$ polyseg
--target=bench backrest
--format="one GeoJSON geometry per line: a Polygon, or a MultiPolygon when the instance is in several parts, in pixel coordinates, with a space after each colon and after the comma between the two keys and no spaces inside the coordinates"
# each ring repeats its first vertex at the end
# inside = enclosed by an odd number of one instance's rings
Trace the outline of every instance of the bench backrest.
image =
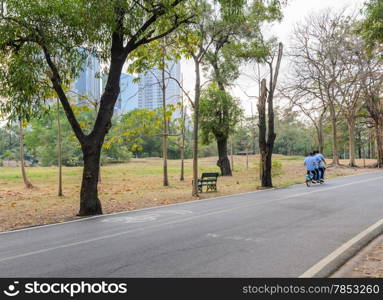
{"type": "Polygon", "coordinates": [[[217,178],[219,175],[219,173],[202,173],[201,177],[202,179],[207,178],[212,178],[217,179],[217,178]]]}

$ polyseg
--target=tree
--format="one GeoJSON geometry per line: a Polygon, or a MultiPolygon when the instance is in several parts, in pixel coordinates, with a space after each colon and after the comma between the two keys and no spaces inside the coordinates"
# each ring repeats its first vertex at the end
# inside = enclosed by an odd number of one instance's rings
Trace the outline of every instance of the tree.
{"type": "MultiPolygon", "coordinates": [[[[290,57],[293,64],[294,76],[290,79],[289,96],[295,106],[296,105],[314,122],[323,120],[321,113],[319,118],[314,119],[311,115],[318,115],[316,108],[306,109],[319,98],[322,102],[322,108],[329,111],[332,127],[333,164],[339,164],[339,146],[338,127],[340,121],[345,120],[348,128],[348,138],[349,166],[354,167],[356,155],[355,142],[356,138],[355,133],[358,114],[363,104],[361,95],[362,83],[366,78],[375,75],[366,71],[366,62],[365,43],[355,34],[355,17],[344,15],[344,11],[336,14],[328,10],[312,17],[295,30],[295,43],[290,53],[290,57]]],[[[319,136],[321,127],[315,125],[319,136]]]]}
{"type": "Polygon", "coordinates": [[[324,149],[324,133],[323,131],[325,119],[326,119],[327,107],[321,100],[316,98],[311,94],[306,92],[304,88],[298,86],[294,85],[286,86],[282,87],[279,92],[283,97],[289,100],[291,108],[296,107],[309,119],[315,129],[316,137],[319,148],[320,153],[323,153],[324,149]]]}
{"type": "MultiPolygon", "coordinates": [[[[58,0],[33,1],[8,0],[0,18],[0,61],[7,70],[0,76],[1,94],[8,94],[7,86],[2,85],[10,78],[19,83],[16,90],[23,90],[21,82],[23,71],[29,70],[28,82],[36,88],[48,79],[58,96],[76,137],[80,143],[83,155],[84,165],[80,197],[79,216],[102,214],[102,209],[97,187],[99,174],[101,149],[106,135],[110,129],[114,106],[118,98],[120,77],[122,69],[130,54],[142,45],[150,43],[167,35],[192,19],[194,13],[188,10],[190,3],[182,0],[134,1],[119,1],[115,0],[91,1],[80,0],[63,2],[58,0]],[[105,90],[100,99],[100,105],[95,123],[89,135],[84,133],[74,113],[64,88],[78,73],[85,55],[90,53],[96,55],[108,64],[108,77],[105,90]],[[16,60],[18,64],[11,63],[16,60]]],[[[14,101],[13,106],[30,109],[35,104],[31,101],[14,101]]]]}
{"type": "Polygon", "coordinates": [[[225,91],[219,88],[218,84],[213,83],[208,86],[207,90],[203,90],[201,99],[200,108],[202,139],[205,144],[207,144],[211,142],[212,137],[214,137],[217,143],[219,157],[217,165],[221,168],[222,175],[231,175],[230,163],[227,157],[228,150],[227,149],[227,142],[229,135],[233,133],[236,125],[241,119],[243,112],[240,106],[239,100],[233,97],[225,91]]]}
{"type": "Polygon", "coordinates": [[[34,187],[33,186],[29,179],[28,179],[25,168],[24,151],[24,129],[23,129],[25,125],[24,122],[20,121],[19,122],[19,133],[20,153],[20,164],[23,180],[26,188],[30,189],[34,187]]]}
{"type": "Polygon", "coordinates": [[[312,150],[314,146],[314,141],[312,132],[313,128],[310,123],[306,122],[306,120],[302,120],[300,111],[295,111],[291,106],[283,110],[277,109],[275,111],[275,130],[278,134],[275,140],[274,153],[277,153],[287,155],[300,155],[304,156],[312,150]]]}
{"type": "Polygon", "coordinates": [[[187,107],[182,102],[181,119],[182,117],[181,138],[181,143],[180,152],[181,164],[180,181],[184,181],[184,167],[185,149],[185,127],[187,111],[187,107]]]}
{"type": "Polygon", "coordinates": [[[365,17],[361,24],[359,31],[367,42],[370,49],[379,46],[383,41],[383,0],[371,0],[365,3],[364,14],[365,17]]]}
{"type": "Polygon", "coordinates": [[[260,171],[261,187],[272,187],[272,175],[271,171],[272,167],[272,156],[276,134],[274,128],[274,116],[273,101],[281,62],[283,53],[283,47],[282,43],[279,43],[275,66],[274,65],[275,55],[271,54],[270,60],[266,61],[269,68],[269,84],[267,89],[266,85],[266,81],[264,78],[261,82],[260,96],[258,104],[259,122],[259,137],[260,159],[260,171]],[[267,122],[266,119],[266,101],[267,103],[267,122]]]}
{"type": "Polygon", "coordinates": [[[59,175],[58,192],[58,196],[61,197],[63,196],[62,185],[62,136],[61,131],[60,112],[60,106],[59,99],[57,99],[57,143],[58,159],[59,175]]]}
{"type": "Polygon", "coordinates": [[[347,123],[349,140],[349,166],[354,167],[356,166],[355,160],[356,156],[355,141],[356,138],[355,133],[358,114],[363,104],[361,95],[362,85],[366,77],[373,77],[376,75],[368,71],[366,67],[368,65],[367,56],[365,50],[365,44],[361,38],[355,33],[355,21],[352,17],[348,17],[338,22],[336,34],[338,42],[337,50],[339,59],[338,76],[334,79],[333,84],[339,89],[339,96],[335,98],[337,104],[347,123]]]}
{"type": "Polygon", "coordinates": [[[179,41],[180,39],[180,44],[184,49],[188,56],[191,57],[194,64],[195,79],[194,90],[194,99],[191,98],[188,93],[183,90],[189,100],[193,110],[193,144],[192,148],[193,158],[193,171],[192,196],[198,196],[198,143],[199,121],[199,105],[201,94],[201,64],[212,42],[212,37],[213,35],[207,36],[207,31],[210,27],[213,29],[211,22],[211,16],[213,12],[211,7],[205,0],[197,1],[195,9],[198,13],[198,18],[191,28],[191,32],[180,32],[179,41]]]}
{"type": "MultiPolygon", "coordinates": [[[[214,29],[213,33],[215,36],[212,40],[212,46],[208,51],[205,60],[206,66],[211,68],[210,80],[217,83],[219,90],[224,91],[230,87],[239,76],[239,66],[247,57],[243,53],[251,49],[259,48],[258,44],[262,44],[261,25],[265,22],[270,22],[281,19],[280,1],[248,1],[245,6],[238,7],[238,13],[234,18],[221,15],[214,18],[214,29]]],[[[228,135],[221,135],[219,142],[217,139],[219,158],[217,164],[220,168],[223,176],[231,176],[231,169],[227,154],[227,143],[228,135]]],[[[229,112],[221,111],[225,115],[229,112]]]]}
{"type": "Polygon", "coordinates": [[[339,106],[347,106],[346,100],[350,100],[350,93],[345,94],[341,91],[346,87],[351,90],[352,86],[348,66],[344,64],[344,54],[341,49],[341,45],[349,34],[351,30],[347,27],[351,22],[349,17],[345,16],[343,11],[336,13],[326,10],[317,15],[312,15],[294,29],[293,44],[288,53],[292,67],[292,77],[290,78],[291,86],[299,89],[302,96],[309,96],[309,98],[322,100],[323,107],[326,107],[329,113],[332,127],[332,153],[334,165],[339,165],[339,151],[337,125],[341,112],[339,106]]]}
{"type": "MultiPolygon", "coordinates": [[[[221,20],[228,22],[230,21],[235,22],[236,19],[240,19],[244,16],[244,12],[250,7],[255,8],[265,8],[268,1],[247,1],[225,0],[218,1],[220,5],[218,8],[212,9],[211,5],[202,0],[197,2],[195,9],[198,13],[198,19],[193,25],[189,34],[181,33],[180,40],[182,46],[187,54],[192,60],[194,64],[195,74],[194,97],[193,101],[189,95],[188,99],[190,100],[193,111],[193,183],[192,196],[198,196],[197,179],[198,181],[198,140],[199,118],[199,104],[201,93],[201,67],[205,62],[206,55],[214,43],[219,40],[223,31],[221,26],[214,21],[221,20]]],[[[279,1],[272,1],[270,6],[279,5],[279,1]]],[[[258,14],[254,13],[252,15],[256,18],[258,14]]],[[[249,27],[251,31],[253,29],[249,27]]]]}
{"type": "Polygon", "coordinates": [[[382,90],[383,77],[382,74],[382,61],[373,56],[367,56],[363,61],[366,71],[366,75],[362,78],[361,87],[361,97],[363,100],[363,105],[368,114],[368,118],[373,121],[367,124],[375,130],[375,137],[377,148],[377,167],[379,168],[383,167],[383,101],[381,96],[383,91],[382,90]]]}
{"type": "Polygon", "coordinates": [[[368,66],[370,75],[374,75],[372,76],[366,77],[362,85],[363,95],[368,112],[373,121],[373,126],[375,127],[375,131],[377,146],[377,167],[383,167],[383,105],[381,97],[381,90],[382,78],[379,71],[374,68],[381,57],[379,58],[382,47],[383,37],[383,0],[371,0],[365,3],[364,18],[360,25],[359,32],[366,42],[367,44],[367,49],[370,53],[369,62],[368,66]]]}
{"type": "MultiPolygon", "coordinates": [[[[163,111],[165,110],[166,114],[166,120],[170,120],[171,116],[178,107],[170,104],[163,108],[159,108],[155,110],[145,109],[136,109],[120,116],[116,121],[115,125],[109,133],[104,144],[104,148],[108,150],[115,146],[120,145],[128,146],[132,152],[137,153],[143,150],[143,146],[146,142],[153,146],[154,143],[147,138],[163,136],[163,120],[164,115],[163,111]]],[[[154,148],[160,145],[155,144],[154,148]]],[[[168,136],[172,136],[169,132],[168,136]]],[[[177,136],[178,134],[173,135],[177,136]]]]}
{"type": "Polygon", "coordinates": [[[167,164],[169,143],[169,124],[170,120],[169,118],[171,114],[166,110],[167,106],[167,102],[171,96],[167,91],[170,80],[177,80],[171,76],[172,70],[175,64],[174,62],[180,60],[183,48],[179,46],[179,42],[176,35],[173,33],[158,40],[149,45],[142,45],[136,52],[138,58],[129,68],[130,72],[134,72],[138,73],[149,72],[152,74],[156,81],[154,84],[159,86],[161,90],[162,98],[163,125],[162,136],[163,177],[163,185],[168,186],[169,185],[167,164]],[[156,71],[160,71],[158,75],[156,71]]]}

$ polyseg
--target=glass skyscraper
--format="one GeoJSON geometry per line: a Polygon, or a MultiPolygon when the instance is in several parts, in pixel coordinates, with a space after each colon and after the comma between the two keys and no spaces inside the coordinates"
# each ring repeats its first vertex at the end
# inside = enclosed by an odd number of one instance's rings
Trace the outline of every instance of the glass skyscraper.
{"type": "MultiPolygon", "coordinates": [[[[162,107],[162,91],[161,87],[162,83],[161,70],[157,68],[153,68],[147,72],[139,75],[140,79],[138,89],[138,107],[141,108],[152,109],[156,109],[162,107]]],[[[180,61],[176,62],[170,61],[167,65],[165,72],[166,100],[166,104],[175,104],[181,101],[182,97],[182,92],[178,84],[175,80],[170,78],[171,77],[175,78],[181,84],[181,74],[180,61]]]]}
{"type": "Polygon", "coordinates": [[[86,102],[88,98],[91,102],[100,101],[101,93],[100,63],[96,57],[89,55],[85,61],[83,66],[83,70],[80,73],[78,78],[76,79],[72,88],[72,93],[75,98],[79,99],[79,104],[87,103],[86,102]]]}
{"type": "Polygon", "coordinates": [[[122,72],[120,80],[120,94],[117,102],[115,106],[115,112],[121,114],[138,108],[138,84],[133,81],[135,77],[122,72]]]}

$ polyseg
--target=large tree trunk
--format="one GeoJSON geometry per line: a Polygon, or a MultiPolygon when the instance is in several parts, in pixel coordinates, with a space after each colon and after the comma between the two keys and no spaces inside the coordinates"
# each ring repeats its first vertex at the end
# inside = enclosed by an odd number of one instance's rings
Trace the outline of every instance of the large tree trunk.
{"type": "Polygon", "coordinates": [[[100,159],[102,146],[105,137],[112,125],[111,121],[113,114],[114,107],[120,92],[119,82],[125,57],[121,56],[116,53],[116,58],[113,54],[108,78],[104,93],[101,97],[99,111],[93,130],[89,135],[80,135],[79,139],[81,144],[83,156],[84,164],[83,174],[80,197],[80,210],[78,215],[82,216],[102,214],[101,202],[98,197],[98,186],[100,170],[100,159]]]}
{"type": "Polygon", "coordinates": [[[339,165],[339,157],[338,146],[337,127],[337,122],[336,113],[334,108],[331,104],[330,107],[330,113],[332,128],[332,141],[333,159],[332,164],[337,165],[339,165]]]}
{"type": "Polygon", "coordinates": [[[217,166],[220,167],[222,177],[223,176],[232,176],[232,174],[228,157],[228,151],[227,146],[228,142],[227,141],[227,137],[216,137],[217,141],[218,153],[219,158],[218,156],[217,166]]]}
{"type": "Polygon", "coordinates": [[[349,166],[352,167],[356,167],[355,158],[355,120],[349,120],[348,122],[349,140],[349,166]]]}
{"type": "Polygon", "coordinates": [[[263,188],[264,187],[271,187],[273,186],[272,181],[272,152],[269,152],[269,151],[265,153],[263,166],[264,166],[261,180],[263,188]]]}
{"type": "Polygon", "coordinates": [[[20,151],[20,163],[23,180],[26,187],[26,188],[30,189],[34,187],[33,186],[32,183],[28,180],[25,168],[24,153],[24,135],[22,121],[20,121],[19,124],[19,133],[20,151]]]}
{"type": "Polygon", "coordinates": [[[266,81],[264,78],[261,82],[261,89],[260,94],[259,101],[257,106],[259,115],[259,138],[260,160],[260,179],[262,187],[272,187],[271,170],[270,165],[271,167],[270,160],[271,156],[268,154],[266,134],[266,102],[267,94],[266,81]]]}
{"type": "MultiPolygon", "coordinates": [[[[279,42],[279,46],[277,60],[275,67],[275,71],[273,74],[273,68],[272,63],[273,62],[269,63],[270,73],[270,78],[268,94],[267,93],[266,84],[266,80],[262,80],[261,85],[261,91],[259,109],[260,115],[259,120],[261,124],[261,113],[262,115],[262,135],[263,135],[261,143],[261,136],[260,139],[261,163],[261,181],[262,187],[272,187],[272,156],[276,135],[274,129],[274,115],[273,104],[274,94],[277,82],[282,57],[283,53],[283,44],[279,42]],[[267,100],[268,111],[267,114],[268,118],[267,141],[266,138],[266,119],[265,114],[266,98],[267,100]]],[[[261,127],[260,129],[260,137],[261,135],[261,127]]]]}
{"type": "Polygon", "coordinates": [[[194,58],[195,66],[195,76],[196,76],[194,96],[194,115],[193,138],[193,177],[192,196],[198,196],[198,139],[199,117],[199,111],[200,89],[200,63],[197,58],[194,58]]]}
{"type": "Polygon", "coordinates": [[[102,214],[101,203],[98,197],[98,193],[97,186],[99,177],[101,148],[105,137],[112,125],[111,120],[113,115],[114,107],[120,92],[119,82],[122,70],[127,54],[122,47],[122,42],[119,35],[113,34],[112,55],[108,77],[104,92],[101,97],[99,111],[92,131],[89,135],[85,135],[72,110],[68,99],[61,85],[59,73],[51,58],[47,48],[43,48],[47,62],[51,69],[53,74],[51,81],[64,109],[68,120],[75,134],[81,145],[83,155],[84,165],[83,174],[80,197],[80,209],[78,215],[83,216],[102,214]]]}
{"type": "MultiPolygon", "coordinates": [[[[217,166],[220,167],[222,177],[223,176],[232,176],[232,168],[234,168],[233,157],[233,148],[231,142],[231,149],[230,153],[231,157],[231,166],[228,157],[228,153],[227,149],[228,145],[228,137],[216,136],[216,140],[218,149],[218,157],[217,166]]],[[[218,66],[217,61],[218,63],[218,53],[219,49],[224,45],[222,43],[216,50],[215,55],[215,59],[211,61],[215,76],[215,80],[218,86],[219,90],[225,91],[225,86],[223,81],[222,83],[221,71],[218,66]]],[[[222,112],[224,119],[228,114],[227,109],[222,112]]]]}
{"type": "Polygon", "coordinates": [[[83,146],[83,156],[84,164],[82,181],[80,197],[80,210],[78,215],[81,216],[93,215],[102,214],[101,202],[98,197],[98,180],[100,165],[100,160],[101,146],[93,144],[91,145],[83,146]]]}
{"type": "Polygon", "coordinates": [[[265,154],[265,160],[264,167],[265,167],[262,180],[262,186],[267,187],[272,187],[272,157],[275,139],[276,139],[276,135],[274,129],[274,122],[273,99],[273,92],[270,92],[268,96],[268,131],[267,146],[266,148],[267,150],[265,154]]]}
{"type": "MultiPolygon", "coordinates": [[[[62,104],[68,120],[82,148],[84,163],[83,180],[81,189],[80,210],[79,215],[90,215],[102,213],[101,204],[98,198],[97,188],[100,166],[100,155],[105,136],[108,132],[112,125],[111,121],[113,115],[114,107],[120,92],[120,79],[123,67],[126,62],[129,54],[140,46],[151,42],[167,35],[190,18],[180,19],[176,13],[176,20],[170,30],[155,34],[150,28],[158,23],[158,18],[166,14],[168,8],[161,7],[150,12],[143,24],[128,36],[125,26],[125,19],[129,17],[128,11],[124,5],[117,1],[111,9],[114,13],[114,19],[113,26],[110,38],[111,45],[110,49],[109,70],[104,92],[101,97],[99,109],[95,123],[91,133],[86,135],[83,131],[71,107],[71,104],[64,91],[59,71],[49,50],[43,40],[39,43],[43,51],[47,63],[50,69],[49,76],[55,90],[62,104]]],[[[178,6],[179,2],[175,0],[172,7],[178,6]]]]}

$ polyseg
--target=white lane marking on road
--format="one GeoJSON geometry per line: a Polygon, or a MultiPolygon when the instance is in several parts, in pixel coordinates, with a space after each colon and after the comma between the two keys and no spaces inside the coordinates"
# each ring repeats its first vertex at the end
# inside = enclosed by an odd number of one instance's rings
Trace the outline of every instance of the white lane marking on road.
{"type": "Polygon", "coordinates": [[[354,237],[342,245],[327,256],[314,265],[301,275],[300,274],[299,278],[312,278],[317,274],[330,263],[349,249],[355,245],[366,236],[380,226],[383,225],[383,219],[381,219],[375,223],[354,237]]]}
{"type": "Polygon", "coordinates": [[[128,224],[133,223],[138,223],[149,222],[157,220],[160,215],[158,214],[147,214],[145,215],[138,216],[134,216],[128,217],[130,216],[124,217],[108,218],[106,219],[101,221],[101,222],[112,223],[124,223],[128,224]]]}
{"type": "Polygon", "coordinates": [[[249,237],[237,236],[227,236],[219,234],[212,233],[208,233],[207,235],[206,233],[206,237],[214,239],[232,240],[237,241],[244,241],[248,242],[252,241],[255,242],[260,240],[258,239],[254,239],[249,237]]]}
{"type": "MultiPolygon", "coordinates": [[[[124,211],[106,214],[93,216],[74,220],[57,223],[42,225],[35,226],[31,227],[12,230],[8,231],[0,232],[0,235],[10,234],[18,232],[43,228],[56,226],[68,224],[70,223],[86,221],[92,219],[99,218],[103,218],[116,215],[129,213],[149,210],[153,210],[181,205],[186,205],[201,202],[206,202],[212,200],[241,196],[241,195],[254,194],[265,192],[269,192],[277,189],[273,188],[272,189],[268,189],[241,193],[226,195],[204,199],[192,200],[193,201],[175,203],[171,204],[150,207],[128,211],[124,211]]],[[[378,171],[374,172],[360,174],[350,175],[333,178],[329,180],[330,182],[333,180],[337,180],[350,177],[363,176],[374,174],[382,173],[382,171],[378,171]]],[[[298,185],[304,185],[300,184],[298,185]]]]}
{"type": "Polygon", "coordinates": [[[205,235],[209,238],[217,238],[221,236],[222,235],[211,233],[209,233],[205,235]]]}
{"type": "MultiPolygon", "coordinates": [[[[85,244],[92,242],[106,239],[115,237],[142,230],[156,228],[160,227],[184,222],[197,219],[203,217],[207,216],[216,215],[240,209],[249,208],[263,204],[276,202],[294,197],[298,197],[316,192],[316,191],[311,191],[313,192],[302,193],[289,196],[272,200],[267,200],[263,202],[256,202],[249,206],[242,206],[225,209],[203,214],[163,223],[159,223],[143,227],[133,229],[113,234],[107,235],[72,243],[62,245],[30,252],[13,256],[2,258],[0,258],[0,263],[6,261],[14,259],[28,256],[47,252],[59,249],[85,244]]],[[[382,176],[375,178],[351,183],[354,184],[364,182],[371,181],[383,178],[382,176]]],[[[350,183],[325,189],[328,190],[350,185],[350,183]]],[[[322,189],[317,191],[323,191],[322,189]]]]}
{"type": "Polygon", "coordinates": [[[157,213],[163,214],[167,214],[184,215],[190,214],[194,213],[190,210],[162,210],[157,213]]]}
{"type": "Polygon", "coordinates": [[[160,211],[156,213],[152,213],[135,216],[114,217],[108,218],[101,220],[101,222],[110,223],[139,223],[156,221],[158,218],[163,217],[170,214],[171,215],[185,215],[192,214],[193,212],[189,210],[163,210],[165,211],[160,211]]]}

